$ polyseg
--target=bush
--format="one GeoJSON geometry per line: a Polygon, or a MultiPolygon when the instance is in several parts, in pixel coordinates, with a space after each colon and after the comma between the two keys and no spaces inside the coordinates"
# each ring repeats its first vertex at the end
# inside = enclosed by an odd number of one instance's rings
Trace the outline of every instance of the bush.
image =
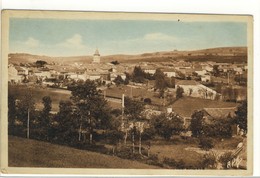
{"type": "Polygon", "coordinates": [[[214,147],[213,140],[211,138],[201,137],[199,143],[199,147],[202,149],[207,151],[213,148],[214,147]]]}
{"type": "Polygon", "coordinates": [[[181,169],[185,169],[186,166],[184,161],[182,159],[179,161],[174,160],[176,159],[168,158],[164,158],[163,163],[172,168],[181,169]]]}
{"type": "Polygon", "coordinates": [[[223,168],[226,169],[227,169],[228,162],[232,160],[232,152],[226,152],[220,156],[219,161],[222,165],[223,168]]]}
{"type": "Polygon", "coordinates": [[[145,98],[144,101],[144,103],[151,104],[152,102],[153,101],[149,98],[145,98]]]}
{"type": "Polygon", "coordinates": [[[206,153],[203,157],[203,159],[202,164],[203,168],[208,169],[216,169],[217,167],[217,155],[213,152],[209,152],[211,153],[206,153]]]}

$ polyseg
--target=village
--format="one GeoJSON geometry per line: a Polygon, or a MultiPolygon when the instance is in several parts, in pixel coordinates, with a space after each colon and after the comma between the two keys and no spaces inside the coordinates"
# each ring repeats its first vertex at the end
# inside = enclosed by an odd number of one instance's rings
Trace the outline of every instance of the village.
{"type": "MultiPolygon", "coordinates": [[[[68,64],[64,63],[47,62],[39,58],[35,58],[35,62],[27,63],[9,63],[8,68],[8,82],[10,94],[25,92],[30,87],[37,99],[36,104],[36,110],[40,111],[45,107],[41,100],[46,95],[53,96],[52,101],[52,107],[50,113],[55,114],[60,114],[60,104],[61,100],[69,100],[71,96],[71,89],[81,82],[92,81],[97,87],[100,96],[102,96],[111,108],[114,113],[117,112],[116,119],[121,122],[120,130],[126,133],[134,128],[139,128],[139,132],[143,133],[145,129],[149,129],[153,117],[165,114],[169,121],[177,117],[181,128],[176,133],[183,138],[190,138],[194,133],[191,128],[194,113],[203,113],[203,122],[214,127],[216,121],[228,121],[231,132],[223,132],[222,139],[227,137],[227,133],[239,138],[246,135],[246,130],[242,128],[236,123],[229,122],[233,120],[236,116],[237,111],[242,102],[247,99],[247,64],[243,62],[229,62],[225,63],[208,60],[204,61],[189,61],[182,58],[168,61],[156,62],[148,62],[144,61],[134,62],[123,62],[111,59],[111,62],[103,62],[98,49],[96,49],[91,62],[84,63],[76,62],[68,64]],[[138,121],[129,121],[124,118],[131,117],[131,113],[125,113],[126,108],[125,103],[128,99],[144,104],[144,109],[139,113],[142,119],[138,121]]],[[[79,137],[86,139],[87,130],[79,129],[79,137]]],[[[157,150],[157,154],[164,154],[157,150]]],[[[175,134],[171,131],[170,137],[175,134]]],[[[172,162],[168,160],[168,166],[172,162]]],[[[127,135],[124,138],[126,143],[127,135]]],[[[139,147],[140,154],[142,148],[139,147]]],[[[232,162],[232,167],[236,164],[232,162]]],[[[115,151],[113,147],[113,155],[115,151]]]]}

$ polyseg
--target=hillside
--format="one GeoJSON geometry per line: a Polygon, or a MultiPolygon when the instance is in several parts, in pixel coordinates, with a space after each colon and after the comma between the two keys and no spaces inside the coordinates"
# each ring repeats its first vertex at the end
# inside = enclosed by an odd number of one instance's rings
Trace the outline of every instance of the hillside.
{"type": "MultiPolygon", "coordinates": [[[[179,51],[175,50],[171,51],[165,51],[149,53],[145,53],[136,55],[129,55],[119,54],[104,56],[102,56],[102,50],[101,53],[101,62],[110,62],[116,60],[122,63],[126,62],[130,63],[137,62],[167,62],[173,60],[180,60],[180,59],[192,61],[209,61],[209,60],[217,62],[247,62],[247,47],[222,47],[220,48],[214,48],[206,49],[191,51],[179,51]]],[[[38,60],[44,60],[49,63],[53,62],[58,63],[73,63],[77,62],[82,63],[90,63],[92,60],[92,56],[82,56],[60,57],[54,57],[35,55],[28,54],[22,53],[10,53],[9,56],[9,62],[16,63],[28,63],[35,62],[38,60]]]]}
{"type": "Polygon", "coordinates": [[[80,150],[72,148],[34,140],[30,140],[23,138],[9,136],[9,140],[8,159],[10,167],[40,167],[73,168],[134,168],[138,169],[142,168],[144,169],[153,168],[157,168],[157,167],[144,164],[134,161],[126,160],[111,156],[89,151],[80,150]]]}

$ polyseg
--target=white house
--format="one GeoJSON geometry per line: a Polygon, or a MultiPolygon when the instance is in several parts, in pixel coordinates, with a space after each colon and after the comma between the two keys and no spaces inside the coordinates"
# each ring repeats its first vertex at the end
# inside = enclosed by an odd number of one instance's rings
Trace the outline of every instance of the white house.
{"type": "Polygon", "coordinates": [[[171,68],[165,68],[167,69],[162,69],[162,72],[168,77],[176,77],[176,70],[171,68]]]}
{"type": "Polygon", "coordinates": [[[20,83],[24,78],[24,76],[23,75],[19,75],[18,72],[18,71],[17,67],[13,66],[14,65],[9,65],[8,68],[8,81],[11,82],[20,83]]]}
{"type": "Polygon", "coordinates": [[[214,100],[216,98],[217,92],[214,90],[199,83],[193,80],[181,80],[176,82],[176,90],[179,87],[183,88],[184,92],[184,95],[193,97],[197,97],[206,99],[210,99],[214,100]]]}

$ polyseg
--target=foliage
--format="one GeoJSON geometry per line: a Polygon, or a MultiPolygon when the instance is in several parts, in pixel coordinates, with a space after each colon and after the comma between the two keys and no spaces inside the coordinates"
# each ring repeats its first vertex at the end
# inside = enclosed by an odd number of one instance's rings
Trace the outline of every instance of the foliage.
{"type": "Polygon", "coordinates": [[[144,104],[141,102],[134,100],[130,99],[132,98],[126,97],[125,98],[125,110],[124,110],[126,115],[129,116],[130,120],[134,120],[141,119],[141,113],[144,109],[144,104]]]}
{"type": "Polygon", "coordinates": [[[116,60],[114,61],[112,61],[111,64],[116,65],[121,64],[116,60]]]}
{"type": "Polygon", "coordinates": [[[27,89],[24,94],[18,102],[17,105],[17,118],[22,122],[24,127],[27,125],[28,113],[30,118],[30,119],[34,117],[33,116],[35,109],[35,101],[33,97],[31,89],[27,89]]]}
{"type": "Polygon", "coordinates": [[[207,153],[203,155],[203,159],[202,164],[205,169],[216,169],[217,167],[217,157],[216,153],[212,152],[208,152],[210,153],[207,153]]]}
{"type": "Polygon", "coordinates": [[[151,104],[152,102],[153,101],[149,98],[145,98],[144,101],[144,103],[151,104]]]}
{"type": "Polygon", "coordinates": [[[118,86],[121,84],[124,84],[124,81],[120,75],[116,75],[118,76],[114,79],[115,84],[118,86]]]}
{"type": "Polygon", "coordinates": [[[48,63],[45,61],[41,60],[37,60],[35,64],[36,64],[36,67],[40,68],[38,67],[43,67],[48,63]]]}
{"type": "Polygon", "coordinates": [[[179,98],[183,97],[184,89],[182,87],[178,86],[176,92],[176,98],[179,99],[179,98]]]}
{"type": "Polygon", "coordinates": [[[203,117],[204,115],[202,111],[196,111],[192,114],[191,119],[191,121],[190,128],[192,132],[192,136],[196,137],[200,137],[198,136],[202,135],[203,131],[203,117]]]}
{"type": "Polygon", "coordinates": [[[15,97],[12,95],[8,95],[8,127],[12,130],[14,126],[15,122],[16,114],[16,108],[15,97]]]}
{"type": "Polygon", "coordinates": [[[223,165],[221,166],[225,169],[227,169],[228,162],[232,160],[232,152],[228,151],[230,152],[226,152],[219,157],[219,162],[223,165]]]}
{"type": "Polygon", "coordinates": [[[214,76],[218,77],[220,75],[219,66],[218,65],[214,65],[213,67],[213,71],[212,72],[214,76]]]}
{"type": "Polygon", "coordinates": [[[44,107],[42,111],[41,117],[41,121],[40,122],[45,134],[44,134],[46,138],[46,140],[49,140],[50,130],[50,124],[51,122],[50,113],[52,106],[51,107],[52,102],[51,98],[49,96],[45,96],[42,98],[42,102],[44,106],[44,107]]]}
{"type": "MultiPolygon", "coordinates": [[[[109,126],[109,122],[111,118],[110,112],[110,108],[109,108],[106,100],[100,95],[100,91],[98,91],[95,82],[88,80],[84,81],[86,82],[80,82],[70,88],[71,90],[71,94],[72,94],[71,98],[75,104],[77,110],[78,110],[79,125],[82,126],[82,129],[86,129],[88,130],[91,135],[93,131],[93,129],[97,128],[102,129],[107,128],[105,127],[109,126]]],[[[92,140],[89,141],[92,142],[92,140]]]]}
{"type": "Polygon", "coordinates": [[[244,101],[243,101],[239,107],[238,106],[236,113],[235,111],[236,116],[235,121],[239,126],[239,128],[243,129],[246,133],[247,131],[247,111],[248,113],[247,106],[247,100],[246,100],[244,101]]]}
{"type": "Polygon", "coordinates": [[[73,105],[71,101],[65,101],[61,100],[59,106],[59,111],[56,116],[54,120],[56,122],[55,129],[55,138],[53,138],[59,142],[63,142],[67,144],[70,144],[71,142],[76,140],[76,132],[78,124],[78,121],[75,116],[73,112],[73,105]]]}
{"type": "Polygon", "coordinates": [[[138,83],[144,83],[145,79],[145,73],[141,68],[140,66],[135,66],[132,76],[132,81],[138,83]]]}
{"type": "Polygon", "coordinates": [[[214,147],[213,140],[211,138],[205,137],[201,137],[199,143],[199,147],[202,149],[207,151],[213,148],[214,147]]]}
{"type": "Polygon", "coordinates": [[[166,139],[169,140],[173,134],[174,135],[179,134],[180,132],[184,130],[183,125],[183,120],[178,116],[173,114],[167,115],[163,113],[163,114],[156,116],[153,117],[151,121],[151,124],[152,126],[156,131],[159,136],[161,136],[166,139]]]}
{"type": "Polygon", "coordinates": [[[160,94],[160,97],[163,97],[164,93],[165,90],[168,86],[165,75],[164,74],[160,69],[156,69],[156,71],[154,75],[155,81],[155,86],[154,84],[155,89],[159,90],[160,94]]]}
{"type": "Polygon", "coordinates": [[[186,166],[183,160],[177,161],[175,159],[169,158],[164,158],[163,161],[163,163],[171,167],[171,168],[180,169],[185,169],[186,166]]]}

